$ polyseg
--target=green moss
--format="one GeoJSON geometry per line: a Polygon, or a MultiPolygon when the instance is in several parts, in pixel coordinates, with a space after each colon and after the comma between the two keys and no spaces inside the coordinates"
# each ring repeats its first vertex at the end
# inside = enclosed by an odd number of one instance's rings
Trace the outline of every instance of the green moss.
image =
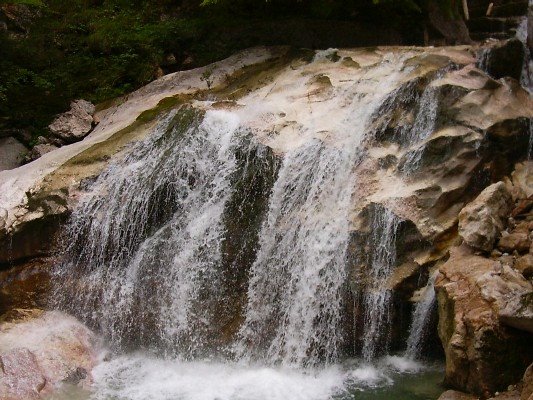
{"type": "Polygon", "coordinates": [[[149,110],[142,112],[135,120],[142,123],[147,123],[152,121],[158,116],[162,114],[163,112],[171,109],[182,103],[184,98],[183,96],[174,96],[165,98],[159,102],[157,106],[149,110]]]}

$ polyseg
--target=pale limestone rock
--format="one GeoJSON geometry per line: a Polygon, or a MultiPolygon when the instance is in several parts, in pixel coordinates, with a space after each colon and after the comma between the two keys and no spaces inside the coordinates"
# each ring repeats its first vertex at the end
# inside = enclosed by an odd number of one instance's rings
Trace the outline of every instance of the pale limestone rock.
{"type": "Polygon", "coordinates": [[[512,202],[511,195],[503,182],[498,182],[484,189],[477,198],[462,209],[459,215],[459,234],[468,245],[479,250],[490,251],[493,247],[495,241],[504,227],[505,220],[511,210],[512,202]]]}

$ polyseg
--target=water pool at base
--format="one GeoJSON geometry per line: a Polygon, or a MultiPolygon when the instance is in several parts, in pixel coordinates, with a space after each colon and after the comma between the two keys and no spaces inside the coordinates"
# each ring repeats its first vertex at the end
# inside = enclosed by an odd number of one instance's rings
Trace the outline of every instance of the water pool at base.
{"type": "Polygon", "coordinates": [[[311,370],[257,366],[209,361],[186,362],[173,360],[164,360],[140,354],[134,354],[119,357],[100,363],[93,372],[95,382],[90,391],[84,391],[78,388],[66,386],[47,400],[220,400],[390,400],[435,400],[444,390],[442,386],[443,368],[440,364],[422,364],[400,357],[385,357],[372,365],[353,360],[337,365],[311,370]]]}

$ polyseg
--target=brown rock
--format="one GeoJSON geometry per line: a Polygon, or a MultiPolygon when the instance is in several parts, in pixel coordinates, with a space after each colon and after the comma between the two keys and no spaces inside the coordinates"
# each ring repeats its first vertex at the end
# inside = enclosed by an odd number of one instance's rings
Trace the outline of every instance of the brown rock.
{"type": "Polygon", "coordinates": [[[490,251],[495,241],[504,227],[504,222],[510,212],[512,199],[511,195],[503,182],[498,182],[488,187],[481,192],[478,197],[461,210],[459,214],[459,234],[468,245],[479,250],[490,251]]]}
{"type": "Polygon", "coordinates": [[[37,258],[7,270],[0,272],[0,315],[1,315],[13,309],[26,309],[41,308],[45,306],[48,299],[50,287],[50,270],[55,258],[47,257],[49,258],[37,258]]]}
{"type": "Polygon", "coordinates": [[[533,293],[532,285],[508,266],[503,266],[497,261],[475,255],[466,245],[452,249],[449,260],[439,269],[440,273],[435,284],[439,309],[439,317],[438,332],[444,347],[446,358],[446,383],[452,387],[485,396],[504,389],[520,380],[524,370],[533,356],[529,333],[513,330],[500,323],[500,310],[510,303],[519,303],[523,295],[533,293]]]}
{"type": "Polygon", "coordinates": [[[515,164],[515,169],[512,174],[512,181],[514,186],[518,189],[521,194],[521,198],[530,198],[533,194],[533,161],[530,160],[515,164]]]}
{"type": "Polygon", "coordinates": [[[45,154],[50,152],[58,148],[57,146],[50,144],[39,144],[35,146],[34,146],[30,152],[28,154],[25,159],[26,162],[29,162],[35,160],[39,158],[45,154]]]}
{"type": "Polygon", "coordinates": [[[533,277],[533,255],[529,253],[519,258],[515,262],[514,266],[518,271],[522,273],[522,275],[528,279],[532,277],[533,277]]]}
{"type": "Polygon", "coordinates": [[[511,213],[512,218],[526,214],[532,210],[533,206],[533,199],[521,199],[511,213]]]}
{"type": "Polygon", "coordinates": [[[517,250],[520,253],[528,252],[531,243],[527,232],[515,231],[508,234],[503,234],[498,243],[498,249],[504,252],[512,253],[517,250]]]}

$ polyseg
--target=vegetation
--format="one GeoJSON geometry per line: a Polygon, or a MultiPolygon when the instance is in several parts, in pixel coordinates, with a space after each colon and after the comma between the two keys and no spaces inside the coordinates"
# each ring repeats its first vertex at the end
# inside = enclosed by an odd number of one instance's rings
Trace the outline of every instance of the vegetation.
{"type": "Polygon", "coordinates": [[[283,21],[297,18],[303,21],[312,19],[341,20],[363,18],[370,24],[394,25],[400,31],[409,33],[408,42],[416,42],[421,30],[423,4],[415,0],[299,0],[272,0],[264,3],[252,0],[187,0],[0,0],[0,22],[3,11],[8,30],[0,30],[0,130],[22,129],[29,132],[33,140],[40,135],[46,135],[46,128],[54,115],[67,109],[70,101],[75,98],[84,98],[97,103],[125,94],[149,82],[162,73],[204,65],[227,56],[240,49],[254,45],[291,44],[291,32],[286,32],[287,44],[272,38],[269,21],[283,21]],[[10,19],[6,12],[15,5],[24,9],[19,21],[10,19]]]}

